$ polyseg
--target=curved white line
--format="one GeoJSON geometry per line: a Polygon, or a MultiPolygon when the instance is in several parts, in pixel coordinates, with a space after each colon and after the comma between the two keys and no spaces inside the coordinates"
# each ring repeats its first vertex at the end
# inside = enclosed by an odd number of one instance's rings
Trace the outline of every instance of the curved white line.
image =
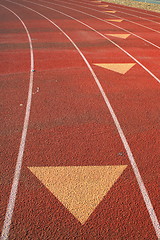
{"type": "MultiPolygon", "coordinates": [[[[158,31],[154,29],[143,25],[133,21],[129,20],[128,19],[117,16],[116,17],[118,18],[132,23],[148,29],[158,33],[160,33],[160,31],[158,31]]],[[[99,13],[102,13],[102,11],[97,10],[93,8],[88,7],[84,7],[84,6],[73,3],[68,3],[66,4],[72,5],[81,6],[81,7],[95,11],[99,13]]],[[[113,15],[114,14],[105,13],[108,15],[115,16],[115,14],[113,15]]],[[[100,8],[103,10],[108,10],[106,9],[102,9],[102,7],[100,8]]],[[[64,1],[59,0],[58,3],[59,1],[64,2],[64,1]]],[[[74,2],[72,1],[70,0],[70,2],[74,2]]]]}
{"type": "MultiPolygon", "coordinates": [[[[121,13],[131,16],[136,17],[141,19],[145,19],[143,20],[151,22],[153,23],[160,24],[160,22],[159,22],[152,20],[142,17],[132,14],[127,13],[122,11],[117,11],[120,13],[121,13]]],[[[113,10],[112,8],[111,10],[113,10]]],[[[114,11],[115,11],[115,10],[114,9],[114,11]]],[[[144,24],[144,26],[145,26],[145,25],[144,24]]]]}
{"type": "MultiPolygon", "coordinates": [[[[131,11],[135,12],[146,15],[154,17],[160,18],[159,16],[147,13],[141,12],[144,10],[142,9],[138,9],[142,11],[137,11],[133,9],[129,9],[131,11]]],[[[123,5],[118,5],[118,3],[116,6],[112,5],[114,6],[112,7],[117,7],[121,9],[122,8],[123,9],[128,10],[128,9],[130,7],[127,6],[125,7],[122,6],[123,5]],[[126,7],[129,7],[127,8],[126,7]]],[[[109,2],[109,4],[113,4],[112,3],[109,2]]],[[[157,13],[158,15],[158,12],[154,12],[157,13]]]]}
{"type": "MultiPolygon", "coordinates": [[[[113,44],[121,50],[131,58],[137,63],[146,71],[158,82],[160,83],[160,79],[157,77],[148,69],[141,63],[129,53],[117,44],[112,40],[108,38],[108,37],[103,34],[102,34],[93,28],[79,20],[75,18],[70,16],[71,15],[66,14],[52,8],[39,4],[26,0],[21,0],[23,1],[31,3],[37,5],[41,6],[54,11],[62,14],[78,22],[95,32],[99,35],[111,42],[113,44]]],[[[8,1],[10,0],[6,0],[8,1]]]]}
{"type": "MultiPolygon", "coordinates": [[[[89,16],[99,20],[106,23],[111,25],[124,31],[135,36],[140,39],[150,44],[151,45],[152,45],[157,48],[160,49],[160,46],[157,45],[147,40],[132,32],[130,32],[130,31],[123,28],[108,21],[102,19],[93,15],[83,12],[74,8],[67,7],[65,6],[61,6],[61,5],[46,1],[42,0],[38,0],[45,3],[49,3],[53,5],[60,6],[64,8],[73,10],[89,16]]],[[[60,1],[63,2],[65,1],[60,1]]],[[[78,4],[73,4],[76,5],[78,4]]],[[[22,0],[24,1],[26,0],[22,0]]],[[[68,2],[67,4],[69,4],[68,2]]]]}
{"type": "MultiPolygon", "coordinates": [[[[147,209],[150,217],[157,236],[159,239],[160,237],[160,228],[158,220],[155,212],[150,199],[147,191],[144,184],[137,165],[132,153],[129,145],[121,127],[119,122],[109,101],[98,79],[91,66],[83,54],[77,46],[69,36],[57,25],[51,20],[42,14],[33,9],[30,8],[24,5],[13,2],[13,3],[24,7],[25,8],[37,13],[37,14],[41,16],[47,20],[55,26],[66,36],[76,49],[79,53],[86,64],[94,79],[98,87],[107,106],[109,110],[115,124],[118,132],[120,136],[122,142],[127,153],[128,157],[139,186],[141,192],[147,209]]],[[[9,0],[5,0],[10,2],[12,2],[9,0]]],[[[61,14],[63,14],[62,11],[61,14]]],[[[35,4],[38,5],[40,4],[35,4]]]]}
{"type": "MultiPolygon", "coordinates": [[[[126,14],[127,15],[133,16],[141,19],[145,19],[147,21],[154,22],[152,23],[160,24],[160,22],[159,22],[152,20],[142,17],[132,14],[127,13],[119,10],[118,9],[117,12],[126,14]]],[[[96,7],[98,6],[89,3],[85,3],[81,1],[77,1],[80,3],[83,3],[90,6],[96,7]]],[[[115,9],[111,9],[110,7],[111,7],[113,6],[109,6],[109,11],[110,10],[111,10],[117,11],[115,9]]],[[[108,4],[110,3],[105,3],[108,4]]],[[[74,2],[73,0],[72,2],[74,2]]],[[[112,16],[114,16],[113,14],[112,16]]]]}
{"type": "Polygon", "coordinates": [[[14,209],[15,205],[15,203],[18,187],[20,177],[24,151],[25,146],[26,138],[29,122],[30,113],[32,96],[33,82],[33,78],[34,72],[33,74],[34,65],[34,61],[33,48],[31,38],[28,30],[26,26],[22,20],[17,14],[7,7],[1,4],[0,5],[15,15],[21,22],[23,26],[24,27],[28,37],[30,49],[30,58],[31,62],[30,69],[30,75],[29,86],[27,102],[25,116],[24,120],[22,133],[17,160],[15,169],[14,176],[11,189],[9,200],[7,207],[4,223],[1,236],[1,240],[7,240],[8,238],[11,222],[14,209]]]}

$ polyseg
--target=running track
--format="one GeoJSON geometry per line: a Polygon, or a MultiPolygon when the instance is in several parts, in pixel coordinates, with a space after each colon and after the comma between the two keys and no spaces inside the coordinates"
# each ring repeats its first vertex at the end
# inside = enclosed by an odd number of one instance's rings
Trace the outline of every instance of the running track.
{"type": "Polygon", "coordinates": [[[160,22],[160,14],[104,2],[85,0],[76,1],[72,0],[65,1],[59,0],[37,1],[1,0],[0,4],[1,18],[1,34],[0,38],[1,56],[1,122],[0,126],[1,138],[1,189],[2,193],[1,210],[1,240],[8,239],[74,239],[78,240],[109,239],[160,239],[160,210],[159,206],[160,198],[160,147],[160,22]]]}

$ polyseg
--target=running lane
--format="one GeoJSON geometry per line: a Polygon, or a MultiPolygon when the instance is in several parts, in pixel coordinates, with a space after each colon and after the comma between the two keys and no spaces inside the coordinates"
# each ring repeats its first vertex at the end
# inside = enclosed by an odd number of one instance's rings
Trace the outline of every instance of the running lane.
{"type": "MultiPolygon", "coordinates": [[[[157,239],[156,235],[128,158],[113,121],[94,80],[92,75],[80,55],[63,33],[46,19],[31,10],[4,1],[4,4],[13,10],[25,21],[32,38],[35,57],[35,80],[32,108],[21,176],[14,214],[10,231],[10,239],[152,239],[157,239]],[[100,184],[100,188],[109,188],[108,183],[104,183],[107,176],[112,188],[106,192],[102,201],[94,200],[98,206],[92,209],[89,201],[83,209],[83,197],[87,201],[86,197],[91,190],[91,195],[96,194],[89,181],[98,182],[101,177],[96,166],[102,166],[101,175],[105,177],[100,184]],[[74,190],[77,203],[72,204],[73,200],[72,185],[74,190]],[[112,171],[105,170],[104,166],[112,166],[112,171]],[[78,196],[76,186],[81,183],[78,196]],[[81,189],[86,189],[81,197],[81,189]],[[80,181],[84,180],[86,186],[80,181]]],[[[24,3],[50,19],[63,29],[77,45],[90,63],[97,75],[105,91],[108,96],[121,124],[134,155],[155,209],[158,216],[158,154],[158,132],[159,126],[158,116],[159,112],[158,97],[159,83],[125,54],[108,41],[78,22],[63,15],[33,4],[24,3]],[[125,74],[126,66],[119,65],[118,72],[109,70],[99,65],[106,63],[128,63],[133,64],[125,74]],[[148,116],[145,109],[152,110],[152,114],[148,116]],[[154,148],[148,160],[149,148],[154,148]]],[[[97,30],[103,31],[105,25],[93,22],[97,30]]],[[[76,17],[82,21],[88,21],[88,18],[76,13],[76,17]]],[[[94,198],[99,198],[100,191],[96,190],[97,196],[94,198]]],[[[67,13],[73,16],[73,11],[67,13]]]]}

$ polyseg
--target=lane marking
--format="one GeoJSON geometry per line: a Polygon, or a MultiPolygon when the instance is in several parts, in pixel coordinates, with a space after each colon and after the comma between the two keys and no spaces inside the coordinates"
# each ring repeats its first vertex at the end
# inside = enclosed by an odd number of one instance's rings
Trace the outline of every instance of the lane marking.
{"type": "MultiPolygon", "coordinates": [[[[160,18],[159,16],[147,13],[139,11],[137,11],[133,9],[130,8],[129,11],[138,12],[136,13],[147,15],[153,17],[160,18]]],[[[110,7],[114,7],[126,10],[128,11],[128,8],[122,7],[124,6],[116,5],[117,6],[110,5],[110,7]]],[[[154,21],[146,18],[145,18],[145,19],[149,21],[154,21]]],[[[158,23],[158,24],[160,23],[155,21],[153,22],[158,23]]],[[[90,4],[86,3],[88,4],[86,5],[92,5],[90,4]]],[[[140,9],[138,10],[142,10],[142,11],[144,10],[140,9]]],[[[136,15],[131,15],[134,16],[136,15]]]]}
{"type": "MultiPolygon", "coordinates": [[[[106,21],[100,18],[93,16],[95,15],[88,14],[86,13],[73,8],[68,7],[59,5],[60,4],[54,4],[56,3],[46,1],[46,3],[51,3],[49,4],[60,6],[64,8],[73,10],[81,13],[85,15],[90,16],[94,18],[100,20],[98,21],[104,22],[111,25],[124,31],[127,32],[132,35],[150,44],[159,49],[160,49],[160,47],[149,41],[130,31],[123,28],[117,25],[116,25],[112,22],[106,21]]],[[[83,7],[83,8],[92,9],[92,8],[83,7]]],[[[44,0],[40,0],[38,1],[44,2],[44,0]]],[[[100,11],[94,10],[96,11],[100,13],[100,11]]],[[[61,0],[61,2],[65,2],[63,1],[61,0]]],[[[78,4],[74,4],[72,5],[76,5],[78,4]]],[[[154,31],[153,28],[152,30],[154,31]]],[[[68,2],[67,4],[69,4],[68,2]]],[[[155,32],[157,32],[156,30],[155,32]]],[[[158,33],[160,33],[159,31],[158,33]]]]}
{"type": "Polygon", "coordinates": [[[7,240],[8,238],[11,222],[15,205],[15,203],[18,187],[21,171],[22,164],[24,151],[25,146],[26,138],[29,122],[30,112],[31,108],[32,94],[33,85],[33,81],[34,71],[33,73],[34,65],[34,59],[32,41],[28,30],[26,26],[20,17],[13,11],[7,7],[1,4],[0,5],[12,13],[19,19],[23,26],[27,34],[29,42],[30,52],[30,62],[31,60],[30,69],[30,76],[28,93],[26,109],[23,127],[21,139],[16,165],[15,171],[10,194],[5,217],[4,223],[1,236],[1,240],[7,240]]]}
{"type": "Polygon", "coordinates": [[[124,20],[122,19],[105,19],[106,21],[117,22],[122,22],[124,20]]]}
{"type": "Polygon", "coordinates": [[[68,209],[81,224],[84,224],[95,209],[103,199],[108,192],[123,172],[126,169],[127,165],[122,165],[118,166],[74,166],[52,167],[28,167],[31,172],[37,177],[52,194],[68,209]]]}
{"type": "MultiPolygon", "coordinates": [[[[160,24],[160,23],[153,20],[148,19],[143,17],[140,17],[136,15],[131,14],[121,11],[118,12],[134,17],[132,16],[139,18],[140,19],[144,19],[142,20],[148,21],[152,23],[160,24]]],[[[145,25],[144,24],[144,26],[145,26],[145,25]]]]}
{"type": "Polygon", "coordinates": [[[119,38],[126,39],[132,34],[106,34],[104,35],[111,36],[119,38]]]}
{"type": "MultiPolygon", "coordinates": [[[[128,15],[142,19],[146,20],[147,21],[154,22],[152,23],[160,24],[159,22],[149,19],[143,17],[139,17],[139,16],[127,13],[120,10],[116,10],[120,13],[123,13],[127,15],[128,15]]],[[[89,3],[85,3],[81,1],[81,2],[79,0],[79,3],[83,3],[83,4],[88,5],[94,7],[96,7],[94,5],[89,3]]],[[[108,6],[111,8],[114,6],[112,5],[108,6]]],[[[69,0],[72,2],[75,2],[73,1],[69,0]]],[[[112,9],[110,10],[114,10],[116,9],[112,9]]]]}
{"type": "MultiPolygon", "coordinates": [[[[62,6],[58,4],[51,2],[46,1],[46,3],[49,3],[55,5],[60,6],[64,8],[71,9],[77,12],[79,12],[86,15],[94,18],[99,20],[99,21],[107,23],[126,32],[129,32],[127,33],[131,34],[136,37],[146,42],[159,49],[160,49],[160,47],[153,43],[143,38],[138,35],[123,28],[119,26],[114,24],[114,23],[108,21],[108,22],[100,18],[96,17],[93,15],[77,10],[77,9],[64,6],[62,6]]],[[[94,10],[100,13],[101,12],[94,9],[85,7],[82,8],[86,8],[89,9],[94,10]]],[[[39,0],[40,2],[44,2],[44,0],[39,0]]],[[[73,5],[77,5],[78,6],[77,4],[73,4],[73,5]]],[[[61,2],[65,2],[63,1],[61,0],[61,2]]],[[[69,4],[68,2],[67,4],[69,4]]],[[[158,33],[160,33],[159,31],[158,33]]]]}
{"type": "Polygon", "coordinates": [[[116,13],[116,11],[102,11],[105,13],[116,13]]]}
{"type": "MultiPolygon", "coordinates": [[[[58,27],[64,34],[72,43],[78,51],[84,60],[84,61],[88,67],[99,89],[106,104],[116,126],[121,139],[127,154],[129,160],[131,165],[137,181],[141,192],[147,209],[152,223],[155,230],[157,236],[160,238],[160,225],[158,221],[157,217],[152,204],[146,188],[145,187],[143,180],[141,176],[137,165],[129,145],[121,127],[119,122],[109,101],[96,75],[91,66],[83,54],[78,47],[73,41],[63,30],[50,20],[48,20],[58,27]]],[[[150,75],[153,75],[149,70],[140,63],[133,57],[127,52],[118,45],[88,25],[70,16],[69,15],[49,7],[47,7],[41,4],[37,4],[32,2],[30,3],[52,10],[70,18],[86,26],[90,29],[91,29],[110,41],[125,52],[129,56],[142,66],[148,72],[152,74],[150,75]]],[[[21,4],[19,4],[27,8],[29,8],[25,6],[21,4]]],[[[43,14],[44,18],[49,19],[47,18],[43,14]]],[[[35,10],[31,9],[31,10],[36,12],[35,10]]],[[[37,12],[40,16],[41,14],[37,12]]],[[[25,2],[29,2],[31,1],[27,1],[25,2]]],[[[159,78],[158,81],[160,82],[159,78]]]]}
{"type": "Polygon", "coordinates": [[[123,74],[127,73],[135,64],[136,63],[101,63],[97,64],[98,63],[94,64],[94,65],[110,70],[118,73],[123,74]]]}
{"type": "MultiPolygon", "coordinates": [[[[149,27],[143,25],[136,22],[134,22],[125,18],[123,18],[124,20],[140,26],[147,29],[151,30],[155,32],[160,33],[160,31],[158,31],[149,27]]],[[[102,12],[93,8],[87,7],[81,5],[81,7],[86,8],[84,9],[89,9],[97,12],[102,13],[102,12]]],[[[79,7],[79,5],[74,3],[67,3],[62,0],[57,1],[60,2],[64,2],[65,4],[74,5],[79,7]]],[[[101,20],[103,20],[99,18],[89,14],[86,13],[84,14],[89,15],[101,20]]],[[[64,6],[51,2],[50,2],[51,4],[58,5],[62,7],[64,7],[64,6]]],[[[121,17],[117,16],[116,17],[121,19],[121,17]]],[[[43,0],[38,0],[43,2],[45,1],[43,0]]],[[[124,29],[124,30],[129,32],[128,30],[124,29]]],[[[132,33],[132,34],[136,36],[136,34],[132,33]]],[[[112,14],[109,15],[113,16],[112,14]]],[[[114,25],[115,27],[117,26],[115,25],[114,25]]],[[[140,37],[139,37],[139,38],[143,39],[140,37]]],[[[81,12],[80,10],[79,12],[81,12]]]]}
{"type": "MultiPolygon", "coordinates": [[[[160,83],[160,79],[157,77],[146,67],[134,57],[131,54],[121,47],[116,43],[106,36],[93,28],[92,27],[77,19],[69,15],[54,9],[43,5],[41,4],[37,4],[30,1],[24,0],[22,1],[28,2],[32,2],[30,3],[35,4],[49,9],[60,13],[80,23],[90,29],[97,33],[99,35],[106,39],[116,46],[127,55],[131,58],[137,63],[147,72],[157,81],[160,83]]],[[[71,9],[75,11],[80,12],[83,14],[91,16],[96,19],[106,22],[114,26],[116,26],[116,25],[93,16],[94,15],[87,14],[81,11],[79,11],[75,9],[67,7],[62,6],[58,4],[55,4],[51,2],[45,1],[46,4],[47,3],[52,3],[50,4],[61,6],[61,7],[71,9]]],[[[141,39],[155,46],[160,49],[160,47],[157,46],[138,36],[132,33],[131,34],[136,36],[141,39]]],[[[119,28],[123,30],[124,30],[124,29],[117,26],[119,28]]],[[[43,0],[39,0],[43,2],[44,2],[43,0]]],[[[125,30],[127,32],[131,33],[130,32],[125,30]]]]}
{"type": "MultiPolygon", "coordinates": [[[[6,0],[6,1],[22,6],[27,9],[29,9],[34,12],[35,12],[46,19],[59,29],[71,42],[73,45],[77,50],[82,58],[86,64],[94,79],[99,89],[111,115],[116,127],[123,144],[134,173],[145,203],[147,209],[152,223],[156,233],[157,237],[160,238],[160,225],[158,221],[157,217],[152,204],[146,188],[145,187],[143,180],[141,176],[137,165],[129,145],[121,127],[116,115],[111,105],[109,100],[104,91],[102,86],[99,81],[96,75],[91,66],[83,54],[78,47],[73,41],[61,28],[48,18],[35,10],[32,9],[24,5],[13,2],[9,1],[11,0],[6,0]]],[[[33,4],[44,7],[45,8],[53,10],[53,11],[61,13],[63,15],[65,15],[74,20],[81,23],[96,32],[100,35],[104,36],[104,38],[106,38],[105,36],[99,33],[99,32],[85,24],[78,20],[64,13],[49,7],[43,6],[45,5],[38,4],[31,2],[33,4]]],[[[27,1],[25,2],[29,2],[31,1],[27,1]]],[[[108,40],[112,42],[112,41],[108,39],[108,40]]],[[[119,46],[116,44],[115,44],[115,45],[119,46]]]]}
{"type": "Polygon", "coordinates": [[[98,6],[103,8],[104,7],[108,7],[108,5],[100,5],[98,6]]]}

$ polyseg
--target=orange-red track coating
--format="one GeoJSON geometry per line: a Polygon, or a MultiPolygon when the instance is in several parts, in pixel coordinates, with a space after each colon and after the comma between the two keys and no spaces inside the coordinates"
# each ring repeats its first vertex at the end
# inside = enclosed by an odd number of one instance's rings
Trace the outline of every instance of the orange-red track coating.
{"type": "MultiPolygon", "coordinates": [[[[24,22],[30,34],[33,46],[35,68],[30,117],[21,172],[13,215],[9,232],[8,239],[46,240],[51,239],[87,240],[130,239],[136,240],[143,239],[157,239],[157,235],[148,212],[128,157],[113,120],[94,79],[86,64],[74,46],[60,30],[50,22],[35,12],[9,1],[1,0],[1,4],[16,13],[24,22]],[[84,166],[107,166],[109,165],[127,165],[127,167],[83,225],[66,208],[43,184],[29,169],[29,167],[84,166]]],[[[16,0],[13,2],[22,4],[44,15],[60,27],[72,40],[82,52],[93,69],[111,104],[131,149],[158,220],[160,220],[160,184],[160,83],[135,61],[111,42],[82,24],[62,14],[64,13],[83,22],[102,34],[126,34],[126,32],[119,29],[114,26],[68,8],[73,8],[103,19],[109,19],[119,17],[128,19],[148,27],[139,26],[126,20],[114,24],[130,31],[156,45],[154,46],[133,35],[125,39],[109,36],[107,37],[128,52],[160,80],[160,50],[156,47],[160,42],[160,14],[126,7],[123,11],[133,14],[133,10],[138,11],[137,16],[126,15],[120,12],[118,5],[104,2],[98,3],[90,0],[74,1],[76,0],[62,1],[50,0],[53,4],[43,1],[24,1],[16,0]],[[123,74],[93,65],[97,63],[136,63],[129,71],[123,74]],[[118,11],[112,17],[104,14],[99,5],[109,4],[107,9],[118,11]],[[41,4],[60,11],[56,12],[33,3],[41,4]],[[138,17],[145,17],[151,21],[145,20],[138,17]]],[[[22,24],[15,15],[0,5],[1,18],[0,36],[1,60],[0,68],[1,104],[1,122],[0,126],[1,144],[1,165],[2,175],[1,186],[2,194],[0,226],[3,230],[6,211],[9,199],[22,132],[30,77],[30,49],[26,32],[22,24]]]]}

